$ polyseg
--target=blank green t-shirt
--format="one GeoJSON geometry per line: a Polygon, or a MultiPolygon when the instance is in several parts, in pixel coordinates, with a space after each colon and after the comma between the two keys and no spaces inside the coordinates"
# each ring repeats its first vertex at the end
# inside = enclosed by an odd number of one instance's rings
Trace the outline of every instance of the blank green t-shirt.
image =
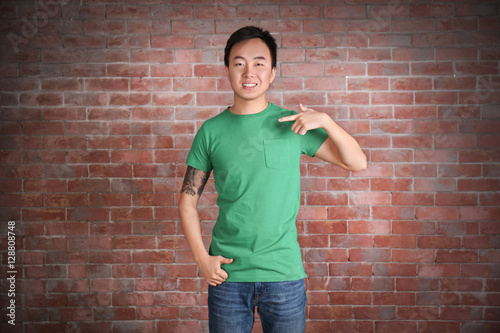
{"type": "Polygon", "coordinates": [[[268,107],[259,113],[247,115],[235,115],[227,109],[218,115],[206,121],[201,127],[195,137],[186,163],[194,168],[208,172],[213,170],[213,174],[218,198],[219,215],[213,231],[209,254],[235,259],[232,264],[222,265],[229,275],[227,282],[272,282],[297,280],[306,277],[303,266],[300,249],[297,239],[296,219],[300,202],[300,159],[302,154],[313,156],[328,136],[323,129],[310,130],[304,135],[295,134],[290,128],[293,122],[278,122],[279,118],[297,113],[269,103],[268,107]]]}

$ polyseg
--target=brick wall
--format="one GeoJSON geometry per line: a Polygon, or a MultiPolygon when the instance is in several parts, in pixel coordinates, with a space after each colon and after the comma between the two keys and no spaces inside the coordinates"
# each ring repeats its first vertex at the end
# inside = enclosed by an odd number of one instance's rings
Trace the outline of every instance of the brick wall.
{"type": "MultiPolygon", "coordinates": [[[[302,159],[302,204],[297,223],[308,280],[307,332],[500,332],[500,144],[499,5],[498,1],[322,0],[241,1],[163,0],[42,0],[0,1],[1,54],[0,77],[1,160],[0,179],[2,290],[1,332],[207,332],[206,287],[198,275],[179,223],[176,205],[190,143],[201,124],[233,102],[222,64],[223,48],[230,33],[243,25],[259,25],[272,31],[280,46],[278,76],[268,96],[271,101],[296,110],[299,102],[327,113],[357,138],[369,158],[369,168],[353,174],[310,158],[302,159]],[[16,247],[16,327],[7,324],[7,231],[8,221],[15,221],[16,247]]],[[[201,214],[207,245],[217,214],[215,190],[211,179],[201,200],[201,214]]]]}

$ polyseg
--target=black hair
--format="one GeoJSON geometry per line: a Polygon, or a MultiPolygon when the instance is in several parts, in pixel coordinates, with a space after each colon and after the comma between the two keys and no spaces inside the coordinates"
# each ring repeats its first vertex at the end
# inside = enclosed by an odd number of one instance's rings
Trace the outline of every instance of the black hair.
{"type": "Polygon", "coordinates": [[[276,68],[277,62],[277,46],[276,42],[274,38],[269,31],[265,31],[258,27],[252,26],[247,26],[237,30],[232,34],[228,40],[225,48],[224,61],[225,66],[228,67],[229,65],[229,60],[230,52],[233,46],[240,42],[252,39],[258,38],[262,40],[267,46],[271,54],[272,66],[274,68],[276,68]]]}

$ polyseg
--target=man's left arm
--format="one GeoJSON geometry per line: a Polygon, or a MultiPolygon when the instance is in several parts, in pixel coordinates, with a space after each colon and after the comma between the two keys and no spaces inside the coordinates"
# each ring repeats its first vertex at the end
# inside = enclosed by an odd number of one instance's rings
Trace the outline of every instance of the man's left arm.
{"type": "Polygon", "coordinates": [[[367,167],[366,157],[356,140],[336,123],[328,114],[316,111],[310,108],[307,108],[300,104],[300,112],[297,114],[280,118],[279,121],[295,121],[290,130],[298,134],[303,135],[309,130],[319,128],[323,128],[327,133],[329,137],[320,147],[314,155],[323,160],[336,165],[350,171],[361,171],[367,167]]]}

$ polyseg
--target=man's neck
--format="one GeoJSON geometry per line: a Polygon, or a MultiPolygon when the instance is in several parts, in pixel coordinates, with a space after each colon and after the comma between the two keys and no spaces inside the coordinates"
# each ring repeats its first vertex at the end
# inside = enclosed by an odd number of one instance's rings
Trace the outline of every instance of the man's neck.
{"type": "Polygon", "coordinates": [[[233,114],[242,115],[253,114],[258,113],[264,110],[268,107],[269,103],[265,98],[261,101],[251,101],[239,100],[235,99],[235,103],[231,108],[230,106],[230,110],[233,114]]]}

